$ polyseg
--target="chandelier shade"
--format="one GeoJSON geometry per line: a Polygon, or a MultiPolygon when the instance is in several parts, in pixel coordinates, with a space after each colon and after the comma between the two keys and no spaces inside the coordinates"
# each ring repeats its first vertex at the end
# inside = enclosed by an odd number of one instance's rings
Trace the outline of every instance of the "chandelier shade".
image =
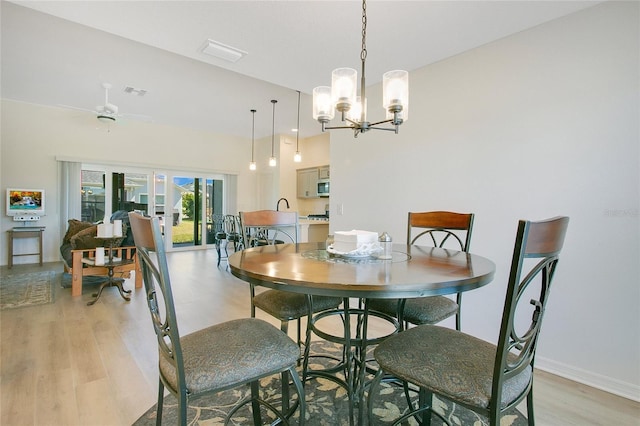
{"type": "Polygon", "coordinates": [[[364,108],[364,115],[366,118],[367,110],[367,102],[366,98],[363,103],[360,96],[356,96],[356,101],[350,109],[346,114],[346,119],[350,121],[356,122],[361,120],[363,108],[364,108]]]}
{"type": "Polygon", "coordinates": [[[383,75],[383,106],[387,112],[387,119],[393,119],[396,112],[402,121],[406,121],[408,117],[408,100],[409,96],[408,85],[408,72],[403,70],[395,70],[387,72],[383,75]]]}
{"type": "Polygon", "coordinates": [[[335,109],[332,100],[331,87],[327,86],[320,86],[313,89],[313,118],[322,123],[326,123],[334,118],[334,111],[335,109]]]}
{"type": "Polygon", "coordinates": [[[354,105],[356,101],[357,91],[357,70],[350,68],[337,68],[332,73],[331,98],[336,110],[343,112],[349,111],[352,105],[354,105]]]}

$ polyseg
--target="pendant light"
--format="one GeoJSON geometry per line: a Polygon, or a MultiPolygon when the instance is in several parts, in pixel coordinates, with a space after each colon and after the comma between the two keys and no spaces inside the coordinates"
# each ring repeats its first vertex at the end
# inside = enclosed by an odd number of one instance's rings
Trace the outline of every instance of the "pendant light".
{"type": "Polygon", "coordinates": [[[300,98],[301,92],[297,91],[298,95],[297,114],[297,119],[296,140],[296,151],[294,157],[294,162],[298,163],[302,161],[302,158],[299,150],[299,146],[300,124],[300,98]]]}
{"type": "Polygon", "coordinates": [[[251,109],[252,117],[252,135],[251,156],[251,161],[249,167],[250,171],[255,171],[256,169],[256,163],[254,160],[254,156],[255,134],[255,115],[256,111],[255,109],[251,109]]]}
{"type": "Polygon", "coordinates": [[[277,162],[274,151],[275,143],[275,106],[277,102],[277,100],[271,100],[273,107],[272,129],[272,137],[271,152],[271,156],[269,159],[269,166],[274,168],[277,164],[277,162]]]}

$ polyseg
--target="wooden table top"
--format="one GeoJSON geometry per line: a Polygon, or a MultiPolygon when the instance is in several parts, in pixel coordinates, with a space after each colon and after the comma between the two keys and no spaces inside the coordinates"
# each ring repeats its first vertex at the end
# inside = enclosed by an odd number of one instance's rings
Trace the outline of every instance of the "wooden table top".
{"type": "Polygon", "coordinates": [[[490,260],[477,255],[454,250],[399,244],[393,244],[393,260],[384,260],[372,258],[356,259],[329,256],[325,250],[325,243],[304,243],[254,247],[234,253],[229,259],[229,265],[234,276],[257,285],[299,293],[343,297],[408,298],[447,294],[475,289],[492,282],[496,265],[490,260]]]}

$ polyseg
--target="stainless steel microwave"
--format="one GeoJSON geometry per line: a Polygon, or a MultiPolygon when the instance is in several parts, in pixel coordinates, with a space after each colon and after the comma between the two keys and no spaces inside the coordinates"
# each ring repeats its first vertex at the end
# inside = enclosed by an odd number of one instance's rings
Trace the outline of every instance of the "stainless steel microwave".
{"type": "Polygon", "coordinates": [[[330,183],[328,179],[319,179],[317,183],[317,193],[319,197],[329,197],[330,187],[330,183]]]}

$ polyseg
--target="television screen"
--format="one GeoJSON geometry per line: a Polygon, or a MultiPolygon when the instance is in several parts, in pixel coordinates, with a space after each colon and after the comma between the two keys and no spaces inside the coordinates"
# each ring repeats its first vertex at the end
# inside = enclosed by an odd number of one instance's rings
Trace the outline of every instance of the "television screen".
{"type": "Polygon", "coordinates": [[[7,209],[7,215],[11,216],[28,215],[45,215],[45,205],[44,190],[22,189],[7,189],[7,197],[6,201],[7,209]]]}

